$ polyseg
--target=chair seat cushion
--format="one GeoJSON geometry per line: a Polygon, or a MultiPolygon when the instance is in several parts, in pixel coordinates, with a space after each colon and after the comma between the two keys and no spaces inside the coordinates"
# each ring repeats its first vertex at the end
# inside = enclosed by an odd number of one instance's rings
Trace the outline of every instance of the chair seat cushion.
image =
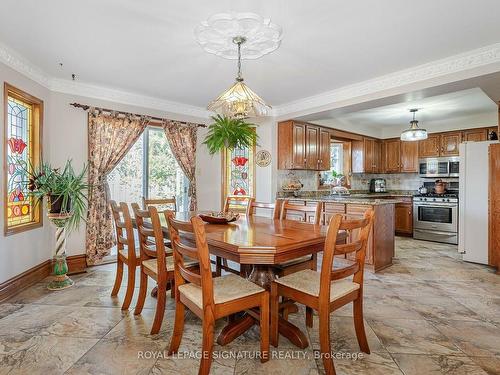
{"type": "Polygon", "coordinates": [[[278,265],[279,268],[285,268],[294,265],[306,262],[311,260],[312,256],[310,255],[306,255],[301,257],[296,258],[283,262],[279,264],[278,265]]]}
{"type": "MultiPolygon", "coordinates": [[[[220,304],[235,300],[265,291],[266,290],[250,281],[234,274],[229,274],[219,277],[213,278],[213,286],[214,304],[220,304]]],[[[200,286],[191,283],[180,285],[178,289],[181,294],[194,303],[201,309],[203,308],[202,295],[202,291],[200,286]]]]}
{"type": "MultiPolygon", "coordinates": [[[[126,249],[121,249],[123,250],[119,250],[119,254],[125,258],[126,259],[128,259],[128,250],[126,249]]],[[[137,260],[138,259],[140,258],[140,254],[137,250],[135,255],[136,255],[137,260]]]]}
{"type": "MultiPolygon", "coordinates": [[[[275,282],[284,286],[289,287],[304,293],[314,296],[319,296],[320,282],[320,272],[312,270],[303,270],[280,278],[275,281],[275,282]]],[[[347,279],[331,282],[330,288],[330,302],[331,302],[344,296],[355,290],[359,289],[360,285],[347,279]]]]}
{"type": "MultiPolygon", "coordinates": [[[[158,269],[157,258],[153,258],[155,259],[149,259],[142,262],[143,266],[148,269],[152,271],[156,274],[158,274],[158,269]]],[[[167,256],[165,257],[166,261],[166,267],[168,272],[173,272],[174,270],[174,257],[172,256],[167,256]]],[[[189,267],[194,266],[198,264],[198,262],[190,259],[191,260],[185,260],[184,265],[186,266],[184,267],[189,267]]]]}

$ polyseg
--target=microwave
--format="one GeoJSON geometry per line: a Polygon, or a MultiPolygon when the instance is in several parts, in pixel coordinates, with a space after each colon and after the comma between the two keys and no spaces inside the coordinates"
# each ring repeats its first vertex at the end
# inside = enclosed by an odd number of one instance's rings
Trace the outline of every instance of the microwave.
{"type": "Polygon", "coordinates": [[[437,158],[427,158],[419,160],[419,176],[424,178],[447,177],[459,177],[459,157],[439,157],[437,158]]]}

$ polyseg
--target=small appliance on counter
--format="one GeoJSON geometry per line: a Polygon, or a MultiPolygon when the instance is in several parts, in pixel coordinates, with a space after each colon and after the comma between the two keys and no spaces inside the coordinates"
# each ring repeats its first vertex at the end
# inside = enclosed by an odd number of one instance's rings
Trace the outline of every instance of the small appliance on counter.
{"type": "Polygon", "coordinates": [[[382,178],[381,178],[370,179],[369,190],[372,193],[385,193],[386,191],[386,180],[382,178]]]}

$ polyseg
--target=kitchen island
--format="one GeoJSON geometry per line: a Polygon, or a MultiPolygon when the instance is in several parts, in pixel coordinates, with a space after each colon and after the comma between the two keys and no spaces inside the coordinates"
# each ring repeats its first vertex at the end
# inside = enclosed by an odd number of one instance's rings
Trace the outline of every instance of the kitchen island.
{"type": "MultiPolygon", "coordinates": [[[[382,199],[367,197],[343,196],[323,196],[313,197],[296,197],[288,198],[278,197],[278,199],[287,200],[294,204],[307,205],[313,205],[321,201],[322,209],[322,224],[327,224],[332,216],[336,214],[345,214],[351,216],[362,216],[367,209],[372,208],[375,213],[374,223],[368,243],[365,261],[366,267],[372,271],[377,272],[391,265],[394,254],[395,244],[395,205],[402,201],[399,199],[382,199]]],[[[353,231],[349,237],[351,240],[356,238],[360,233],[353,231]]],[[[312,221],[312,216],[307,216],[303,220],[312,221]]],[[[292,212],[290,219],[294,219],[292,212]]]]}

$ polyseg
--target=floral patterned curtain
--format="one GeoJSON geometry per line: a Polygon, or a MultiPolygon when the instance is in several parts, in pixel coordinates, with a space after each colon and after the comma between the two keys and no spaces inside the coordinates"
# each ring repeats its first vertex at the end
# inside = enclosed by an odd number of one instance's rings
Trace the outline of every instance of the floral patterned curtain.
{"type": "Polygon", "coordinates": [[[166,120],[163,125],[164,130],[174,156],[190,183],[188,194],[190,201],[189,210],[192,211],[196,210],[197,205],[196,192],[196,177],[195,173],[196,165],[197,124],[189,123],[188,124],[170,120],[166,120]]]}
{"type": "Polygon", "coordinates": [[[144,117],[138,118],[124,117],[113,114],[107,115],[91,109],[88,116],[88,133],[89,183],[91,187],[89,194],[88,213],[86,231],[87,265],[99,264],[103,257],[110,254],[110,250],[115,243],[111,212],[108,202],[110,194],[107,180],[107,176],[126,154],[143,132],[149,120],[144,117]]]}

